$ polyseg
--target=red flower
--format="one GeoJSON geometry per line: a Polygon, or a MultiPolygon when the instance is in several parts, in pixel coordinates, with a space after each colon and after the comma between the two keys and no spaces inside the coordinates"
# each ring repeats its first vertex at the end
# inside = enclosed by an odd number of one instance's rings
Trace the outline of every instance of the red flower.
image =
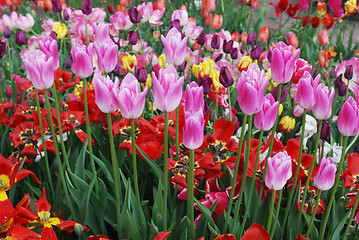
{"type": "Polygon", "coordinates": [[[240,240],[251,240],[255,239],[260,240],[270,240],[270,237],[268,233],[263,227],[263,226],[257,223],[253,223],[250,228],[246,231],[240,240]]]}
{"type": "Polygon", "coordinates": [[[80,80],[78,76],[74,75],[71,82],[72,73],[62,70],[60,68],[54,71],[54,82],[56,89],[62,92],[63,92],[67,89],[74,87],[76,84],[80,84],[80,80]]]}
{"type": "Polygon", "coordinates": [[[344,178],[344,187],[347,188],[356,187],[354,188],[359,189],[359,153],[355,153],[357,152],[349,154],[347,156],[348,167],[344,172],[341,177],[344,178]]]}
{"type": "Polygon", "coordinates": [[[275,8],[276,15],[279,19],[281,13],[287,9],[288,5],[288,0],[279,0],[277,3],[273,4],[274,3],[269,3],[269,4],[274,6],[275,8]]]}
{"type": "Polygon", "coordinates": [[[14,109],[15,106],[14,103],[10,102],[11,103],[1,102],[0,103],[0,124],[4,126],[7,126],[9,122],[7,114],[7,110],[12,109],[14,109]]]}
{"type": "MultiPolygon", "coordinates": [[[[306,197],[305,202],[303,206],[303,212],[307,212],[308,207],[311,210],[307,213],[311,215],[313,212],[315,206],[316,198],[317,200],[319,189],[314,186],[309,186],[306,197]]],[[[316,211],[315,215],[317,215],[321,214],[325,212],[325,203],[324,199],[321,198],[319,201],[318,207],[316,211]]],[[[300,191],[301,196],[299,201],[297,201],[297,208],[298,212],[299,212],[302,201],[304,191],[304,187],[305,186],[301,187],[301,193],[300,191]]]]}
{"type": "Polygon", "coordinates": [[[26,156],[35,156],[39,154],[35,151],[34,145],[37,141],[38,136],[35,136],[34,123],[35,122],[23,122],[18,125],[15,128],[9,137],[9,140],[12,141],[14,148],[19,148],[21,151],[21,155],[26,156]]]}

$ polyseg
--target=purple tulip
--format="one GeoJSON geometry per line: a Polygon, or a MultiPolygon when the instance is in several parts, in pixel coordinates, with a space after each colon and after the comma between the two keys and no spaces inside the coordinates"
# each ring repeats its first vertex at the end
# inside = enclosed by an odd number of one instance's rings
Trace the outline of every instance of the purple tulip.
{"type": "Polygon", "coordinates": [[[47,59],[46,60],[50,58],[51,57],[53,57],[53,67],[55,71],[59,66],[59,62],[58,45],[57,40],[53,39],[53,38],[49,36],[45,38],[40,40],[39,43],[39,48],[45,55],[47,59]]]}
{"type": "Polygon", "coordinates": [[[203,45],[205,44],[206,38],[206,33],[202,32],[198,37],[197,42],[198,44],[203,45]]]}
{"type": "Polygon", "coordinates": [[[266,185],[269,189],[278,190],[282,189],[286,183],[292,176],[292,160],[291,158],[285,150],[284,152],[280,152],[275,155],[274,156],[267,159],[268,163],[268,169],[267,174],[265,178],[265,183],[266,185]]]}
{"type": "Polygon", "coordinates": [[[6,52],[6,42],[2,40],[0,40],[0,58],[2,58],[6,52]]]}
{"type": "Polygon", "coordinates": [[[249,33],[248,36],[247,40],[247,44],[254,45],[256,40],[256,33],[249,33]]]}
{"type": "Polygon", "coordinates": [[[6,25],[4,32],[4,37],[7,38],[7,39],[11,37],[11,31],[9,27],[7,26],[6,25]]]}
{"type": "Polygon", "coordinates": [[[137,78],[140,83],[145,83],[147,79],[147,72],[146,68],[138,68],[135,70],[136,76],[137,78]]]}
{"type": "Polygon", "coordinates": [[[202,113],[204,109],[204,105],[203,88],[202,86],[198,86],[198,84],[194,81],[192,81],[189,85],[188,83],[186,87],[185,98],[185,112],[192,112],[190,113],[200,112],[202,113]]]}
{"type": "Polygon", "coordinates": [[[253,59],[259,60],[260,57],[263,50],[263,47],[258,45],[254,46],[253,46],[251,51],[250,53],[250,57],[253,59]]]}
{"type": "Polygon", "coordinates": [[[70,18],[70,16],[67,9],[64,9],[62,13],[62,16],[64,21],[68,21],[70,18]]]}
{"type": "MultiPolygon", "coordinates": [[[[320,135],[320,139],[327,141],[329,141],[331,134],[332,127],[331,126],[326,120],[323,120],[322,123],[322,127],[320,135]]],[[[319,127],[318,125],[317,128],[319,127]]],[[[319,125],[319,122],[318,123],[319,125]]]]}
{"type": "Polygon", "coordinates": [[[271,129],[273,126],[275,122],[277,115],[278,107],[279,103],[275,101],[272,95],[268,94],[264,97],[262,109],[255,115],[254,124],[256,128],[263,131],[267,131],[271,129]]]}
{"type": "Polygon", "coordinates": [[[221,68],[219,78],[221,84],[226,88],[227,88],[233,85],[234,82],[233,77],[231,73],[227,67],[225,66],[221,68]]]}
{"type": "Polygon", "coordinates": [[[223,45],[223,52],[227,53],[227,54],[231,53],[231,51],[233,47],[233,40],[228,40],[230,41],[224,40],[223,45]]]}
{"type": "Polygon", "coordinates": [[[320,75],[317,75],[317,76],[314,80],[309,72],[305,71],[303,74],[303,76],[299,79],[297,87],[297,92],[296,101],[301,108],[307,109],[313,107],[316,102],[316,95],[317,89],[320,79],[320,75]]]}
{"type": "Polygon", "coordinates": [[[64,63],[64,68],[69,69],[71,69],[72,62],[71,55],[68,55],[65,60],[64,63]]]}
{"type": "Polygon", "coordinates": [[[147,87],[143,92],[140,92],[140,87],[139,83],[135,77],[132,73],[128,73],[124,78],[121,83],[119,92],[117,98],[118,103],[122,116],[128,119],[134,119],[140,117],[143,111],[145,104],[146,96],[148,89],[147,87]]]}
{"type": "Polygon", "coordinates": [[[326,120],[331,116],[332,110],[332,103],[334,96],[335,92],[334,88],[332,88],[330,94],[327,86],[323,84],[319,84],[316,93],[316,102],[312,109],[314,116],[319,120],[326,120]]]}
{"type": "Polygon", "coordinates": [[[220,45],[220,39],[221,41],[220,36],[218,33],[214,33],[211,41],[211,47],[214,49],[219,49],[220,45]]]}
{"type": "Polygon", "coordinates": [[[135,45],[137,44],[138,40],[138,33],[134,31],[129,31],[128,36],[128,40],[130,44],[135,45]]]}
{"type": "Polygon", "coordinates": [[[52,0],[52,8],[53,12],[60,12],[62,8],[61,7],[61,1],[59,0],[52,0]]]}
{"type": "Polygon", "coordinates": [[[170,112],[176,109],[181,101],[182,95],[182,88],[184,77],[178,79],[178,75],[176,70],[173,65],[169,65],[163,70],[160,69],[158,79],[154,73],[152,73],[152,77],[154,93],[154,102],[157,108],[165,112],[170,112]]]}
{"type": "Polygon", "coordinates": [[[233,60],[237,59],[239,55],[239,51],[238,48],[232,48],[230,55],[233,60]]]}
{"type": "Polygon", "coordinates": [[[243,71],[237,83],[236,87],[238,91],[238,96],[237,98],[239,106],[245,114],[250,115],[260,112],[263,102],[264,96],[264,92],[267,86],[268,82],[268,77],[265,76],[265,72],[260,70],[259,66],[255,63],[253,63],[249,66],[247,71],[243,71]]]}
{"type": "Polygon", "coordinates": [[[92,13],[92,1],[90,0],[85,0],[82,2],[82,6],[81,9],[83,13],[83,14],[88,15],[92,13]]]}
{"type": "Polygon", "coordinates": [[[88,47],[75,43],[72,48],[71,51],[72,59],[73,61],[72,66],[72,70],[78,77],[83,78],[85,78],[90,77],[93,71],[93,45],[91,42],[88,47]]]}
{"type": "Polygon", "coordinates": [[[129,17],[131,22],[134,23],[139,23],[141,21],[141,17],[136,7],[134,7],[130,9],[129,8],[128,13],[129,17]]]}
{"type": "Polygon", "coordinates": [[[19,31],[17,32],[16,33],[16,37],[15,39],[17,44],[20,45],[26,45],[27,43],[27,39],[24,32],[23,31],[19,31]]]}
{"type": "Polygon", "coordinates": [[[161,39],[164,46],[164,49],[166,60],[169,64],[172,64],[176,66],[182,64],[185,58],[186,54],[187,41],[188,41],[187,37],[186,37],[182,39],[182,34],[175,28],[171,28],[167,34],[166,38],[162,35],[161,34],[161,39]]]}
{"type": "Polygon", "coordinates": [[[184,145],[189,149],[194,150],[198,148],[202,145],[204,137],[204,126],[205,120],[204,122],[203,112],[194,112],[196,113],[185,112],[185,123],[183,129],[183,135],[182,140],[184,145]]]}
{"type": "Polygon", "coordinates": [[[116,111],[119,107],[117,99],[117,97],[119,90],[119,80],[116,76],[114,83],[108,76],[104,77],[99,70],[96,69],[95,72],[92,83],[94,88],[95,94],[95,102],[101,111],[105,113],[108,113],[116,111]]]}
{"type": "Polygon", "coordinates": [[[294,53],[293,55],[292,50],[292,46],[288,45],[287,45],[283,42],[278,42],[275,47],[270,51],[271,55],[270,59],[271,63],[271,71],[273,80],[278,83],[284,84],[288,82],[289,82],[292,77],[294,71],[295,63],[300,53],[300,49],[297,49],[294,53]]]}
{"type": "Polygon", "coordinates": [[[353,136],[357,134],[359,130],[359,109],[357,104],[354,99],[350,96],[343,105],[340,113],[338,117],[337,122],[339,132],[345,136],[353,136]]]}
{"type": "Polygon", "coordinates": [[[316,174],[314,178],[314,184],[319,190],[324,191],[329,190],[334,185],[336,174],[337,169],[331,157],[327,158],[323,157],[321,161],[318,172],[316,174]]]}

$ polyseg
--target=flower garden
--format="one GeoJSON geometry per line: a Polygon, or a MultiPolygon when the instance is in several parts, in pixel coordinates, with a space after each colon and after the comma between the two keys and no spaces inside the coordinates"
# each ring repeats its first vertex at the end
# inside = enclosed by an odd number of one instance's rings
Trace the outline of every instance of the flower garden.
{"type": "Polygon", "coordinates": [[[217,0],[158,1],[112,0],[105,1],[89,0],[0,0],[0,238],[9,240],[58,239],[175,239],[247,240],[252,239],[359,239],[359,44],[355,27],[348,27],[349,19],[358,19],[359,6],[355,0],[311,0],[266,2],[217,0]],[[274,10],[280,26],[268,26],[266,16],[269,9],[274,10]]]}

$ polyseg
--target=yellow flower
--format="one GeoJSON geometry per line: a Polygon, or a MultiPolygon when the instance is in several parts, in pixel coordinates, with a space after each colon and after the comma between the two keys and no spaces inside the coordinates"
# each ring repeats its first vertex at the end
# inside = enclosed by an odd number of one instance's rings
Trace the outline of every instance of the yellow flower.
{"type": "MultiPolygon", "coordinates": [[[[83,83],[84,82],[80,81],[80,84],[76,84],[75,88],[74,89],[74,94],[77,98],[81,99],[81,90],[83,87],[83,83]]],[[[88,89],[92,90],[94,89],[92,83],[87,82],[87,85],[88,89]]]]}
{"type": "Polygon", "coordinates": [[[126,71],[133,72],[135,68],[135,67],[137,64],[137,60],[136,56],[135,56],[127,55],[129,56],[124,56],[122,59],[123,64],[126,71]]]}
{"type": "Polygon", "coordinates": [[[283,105],[281,104],[279,104],[279,107],[277,116],[280,116],[282,114],[283,110],[283,105]]]}
{"type": "Polygon", "coordinates": [[[199,65],[194,64],[192,68],[192,71],[196,79],[199,79],[200,73],[202,71],[202,67],[199,65]]]}
{"type": "Polygon", "coordinates": [[[253,61],[250,56],[243,56],[240,60],[239,64],[238,65],[238,69],[241,73],[244,69],[245,71],[247,70],[249,66],[252,62],[253,61]]]}
{"type": "Polygon", "coordinates": [[[55,22],[52,29],[55,33],[56,32],[58,40],[59,39],[61,39],[65,37],[67,33],[67,29],[65,24],[64,23],[60,24],[60,22],[55,22]]]}
{"type": "Polygon", "coordinates": [[[280,131],[287,133],[291,132],[293,129],[295,125],[295,119],[291,117],[287,116],[283,116],[285,117],[282,117],[279,124],[280,128],[280,131]]]}
{"type": "Polygon", "coordinates": [[[146,81],[144,84],[145,87],[151,88],[152,84],[152,81],[151,74],[148,74],[146,81]]]}
{"type": "Polygon", "coordinates": [[[274,87],[278,86],[278,83],[277,83],[272,80],[271,80],[268,85],[267,88],[268,91],[272,91],[274,87]]]}
{"type": "Polygon", "coordinates": [[[345,9],[347,13],[351,14],[355,12],[357,5],[356,6],[357,2],[356,0],[347,0],[349,1],[345,2],[345,9]]]}
{"type": "Polygon", "coordinates": [[[211,75],[211,71],[213,70],[215,66],[215,62],[211,59],[209,59],[205,61],[200,63],[199,65],[193,65],[192,70],[193,73],[197,79],[200,77],[203,79],[211,75]]]}
{"type": "Polygon", "coordinates": [[[218,72],[214,70],[213,69],[210,73],[210,77],[211,77],[214,88],[215,93],[216,92],[219,92],[221,90],[222,86],[219,80],[219,72],[218,72]]]}
{"type": "Polygon", "coordinates": [[[160,56],[158,60],[159,66],[160,64],[161,69],[164,69],[168,64],[166,61],[165,54],[164,54],[160,55],[160,56]]]}

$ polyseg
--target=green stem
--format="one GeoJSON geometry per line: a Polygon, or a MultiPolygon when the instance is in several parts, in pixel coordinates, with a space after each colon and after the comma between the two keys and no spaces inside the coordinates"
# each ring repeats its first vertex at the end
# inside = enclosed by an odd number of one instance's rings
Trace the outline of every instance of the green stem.
{"type": "Polygon", "coordinates": [[[164,112],[164,155],[163,159],[164,163],[163,172],[164,172],[163,185],[163,207],[162,211],[163,217],[163,227],[165,232],[167,229],[167,199],[168,179],[168,112],[164,112]]]}
{"type": "MultiPolygon", "coordinates": [[[[47,176],[49,181],[50,189],[52,196],[55,196],[55,192],[54,190],[52,178],[49,165],[49,161],[47,151],[45,144],[45,139],[43,127],[41,114],[40,107],[38,91],[35,87],[36,97],[36,99],[37,109],[39,121],[39,125],[41,133],[41,138],[43,146],[44,152],[45,161],[45,165],[47,176]]],[[[45,90],[44,94],[47,94],[45,90]]]]}
{"type": "Polygon", "coordinates": [[[288,204],[286,208],[285,215],[283,223],[284,224],[282,229],[282,233],[285,230],[286,222],[292,202],[296,188],[299,172],[301,165],[302,152],[303,148],[304,135],[305,131],[306,115],[307,110],[305,109],[304,109],[302,122],[301,137],[300,142],[300,146],[299,153],[297,161],[297,166],[294,179],[292,188],[290,191],[289,195],[288,204]]]}
{"type": "MultiPolygon", "coordinates": [[[[231,100],[229,86],[227,89],[228,96],[229,110],[229,119],[232,123],[232,117],[231,104],[231,100]]],[[[218,97],[217,95],[216,97],[218,97]]],[[[223,1],[222,2],[223,4],[223,1]]]]}
{"type": "Polygon", "coordinates": [[[354,205],[352,209],[350,217],[347,222],[347,225],[345,229],[344,234],[342,239],[346,240],[349,230],[350,227],[353,219],[355,215],[356,210],[358,205],[359,199],[359,193],[358,191],[355,199],[354,205]]]}
{"type": "Polygon", "coordinates": [[[332,206],[335,196],[336,190],[338,185],[344,162],[345,158],[345,153],[346,147],[348,143],[348,136],[345,136],[343,146],[342,153],[338,168],[334,185],[331,191],[329,202],[326,206],[326,213],[323,221],[322,224],[320,232],[319,240],[321,240],[324,238],[325,228],[326,230],[327,221],[328,221],[332,206]]]}
{"type": "Polygon", "coordinates": [[[191,224],[191,231],[192,239],[195,239],[194,219],[194,206],[193,208],[194,202],[194,150],[190,150],[189,167],[188,179],[187,186],[188,184],[187,199],[187,216],[189,216],[191,224]]]}
{"type": "Polygon", "coordinates": [[[64,175],[64,170],[63,172],[62,164],[59,152],[59,149],[57,141],[56,133],[55,131],[52,117],[51,112],[49,100],[47,94],[45,93],[44,95],[48,113],[48,115],[50,122],[50,127],[52,135],[54,145],[55,149],[55,153],[58,165],[59,173],[61,182],[63,186],[63,189],[65,193],[65,197],[67,201],[68,206],[70,210],[70,212],[74,220],[76,221],[76,217],[69,194],[68,190],[66,186],[64,175]]]}
{"type": "Polygon", "coordinates": [[[275,201],[276,190],[272,190],[271,199],[269,211],[268,216],[266,231],[269,232],[271,228],[271,224],[273,216],[274,203],[275,201]]]}
{"type": "Polygon", "coordinates": [[[313,210],[310,222],[308,226],[307,232],[305,237],[308,238],[310,233],[311,228],[313,224],[314,220],[316,214],[315,214],[317,210],[319,203],[322,192],[323,191],[319,190],[319,194],[317,196],[316,203],[315,201],[315,206],[313,210]]]}
{"type": "Polygon", "coordinates": [[[113,172],[114,180],[115,195],[116,201],[116,206],[117,226],[117,231],[118,239],[121,239],[120,232],[120,192],[119,185],[118,166],[117,159],[115,149],[113,136],[112,125],[111,113],[107,113],[107,118],[108,130],[110,145],[111,156],[113,172]]]}
{"type": "Polygon", "coordinates": [[[217,119],[218,113],[218,92],[216,92],[216,109],[215,107],[216,111],[216,115],[215,119],[217,119]]]}
{"type": "MultiPolygon", "coordinates": [[[[91,167],[93,176],[97,175],[96,174],[96,169],[93,157],[93,153],[91,139],[91,129],[89,120],[89,116],[87,98],[87,80],[85,79],[83,79],[83,89],[84,105],[86,121],[87,142],[88,150],[89,150],[90,162],[91,167]]],[[[97,196],[99,192],[98,188],[98,184],[96,180],[95,182],[95,191],[97,196]]]]}
{"type": "Polygon", "coordinates": [[[176,132],[176,160],[180,159],[179,158],[179,107],[177,107],[176,110],[176,126],[175,124],[176,132]]]}
{"type": "Polygon", "coordinates": [[[57,96],[57,92],[55,84],[53,84],[53,92],[55,103],[55,107],[57,116],[59,132],[60,137],[60,141],[62,152],[63,157],[66,167],[71,170],[68,159],[67,153],[64,142],[63,137],[62,125],[60,113],[59,106],[60,102],[58,100],[57,96]]]}
{"type": "Polygon", "coordinates": [[[280,207],[282,198],[282,194],[283,190],[282,188],[279,193],[279,195],[277,205],[276,211],[275,215],[274,224],[272,227],[272,229],[270,235],[270,239],[273,239],[273,236],[275,232],[277,220],[278,220],[280,207]]]}
{"type": "Polygon", "coordinates": [[[246,206],[243,220],[241,226],[239,234],[239,236],[241,236],[244,229],[247,217],[251,204],[252,196],[254,188],[256,177],[256,172],[259,164],[259,160],[261,145],[262,140],[264,131],[260,131],[260,135],[258,141],[259,144],[257,149],[255,165],[252,178],[251,181],[250,190],[248,196],[248,206],[246,206]]]}
{"type": "Polygon", "coordinates": [[[240,161],[241,152],[243,143],[244,133],[247,120],[247,116],[248,117],[245,113],[243,120],[241,132],[241,136],[240,137],[238,150],[236,160],[235,168],[234,172],[231,186],[231,190],[228,204],[228,208],[227,210],[225,219],[226,219],[223,229],[223,233],[225,233],[227,229],[232,208],[233,200],[238,173],[240,161]]]}
{"type": "Polygon", "coordinates": [[[298,229],[300,222],[300,218],[301,218],[304,205],[307,194],[307,192],[311,178],[312,174],[316,161],[316,156],[319,142],[322,126],[322,120],[320,120],[318,129],[317,134],[314,151],[313,156],[308,175],[305,186],[303,194],[302,201],[300,207],[299,213],[297,217],[297,224],[296,228],[298,231],[298,229]]]}
{"type": "Polygon", "coordinates": [[[133,171],[134,185],[136,197],[140,207],[140,198],[138,184],[137,166],[136,155],[136,151],[135,144],[136,146],[135,139],[135,130],[134,119],[131,119],[131,134],[132,152],[132,159],[133,171]]]}

